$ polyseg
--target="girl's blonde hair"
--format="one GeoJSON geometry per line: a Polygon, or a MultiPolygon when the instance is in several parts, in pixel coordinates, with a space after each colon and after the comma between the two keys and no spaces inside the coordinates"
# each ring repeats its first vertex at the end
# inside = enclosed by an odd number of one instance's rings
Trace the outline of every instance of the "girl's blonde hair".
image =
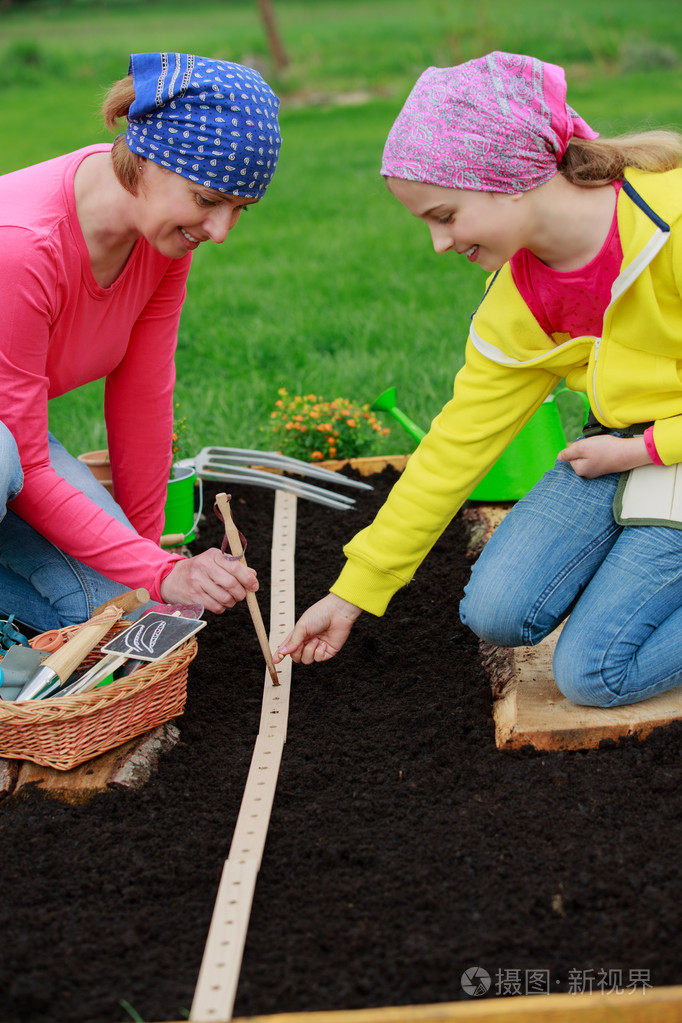
{"type": "Polygon", "coordinates": [[[679,167],[682,154],[682,135],[672,130],[653,130],[647,132],[627,134],[612,138],[599,138],[590,140],[573,137],[569,142],[564,156],[559,164],[559,170],[571,183],[586,187],[595,187],[607,184],[622,178],[627,166],[649,172],[663,172],[679,167]]]}
{"type": "MultiPolygon", "coordinates": [[[[107,126],[112,132],[118,130],[117,122],[127,117],[130,108],[135,98],[132,74],[114,83],[107,93],[102,104],[102,114],[107,126]]],[[[133,195],[137,195],[140,176],[139,170],[140,158],[135,156],[128,147],[124,135],[118,135],[114,141],[111,154],[115,174],[122,186],[133,195]]]]}

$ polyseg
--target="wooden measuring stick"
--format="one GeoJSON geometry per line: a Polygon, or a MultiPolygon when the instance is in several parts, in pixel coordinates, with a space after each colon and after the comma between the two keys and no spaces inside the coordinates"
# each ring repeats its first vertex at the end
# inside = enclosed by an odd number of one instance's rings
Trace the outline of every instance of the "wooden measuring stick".
{"type": "MultiPolygon", "coordinates": [[[[246,599],[259,642],[273,685],[279,686],[280,684],[270,649],[267,635],[257,601],[255,592],[247,590],[246,599]]],[[[228,496],[224,493],[218,493],[216,497],[216,502],[223,518],[226,534],[232,555],[238,558],[246,566],[246,562],[238,530],[234,524],[231,514],[228,496]]]]}

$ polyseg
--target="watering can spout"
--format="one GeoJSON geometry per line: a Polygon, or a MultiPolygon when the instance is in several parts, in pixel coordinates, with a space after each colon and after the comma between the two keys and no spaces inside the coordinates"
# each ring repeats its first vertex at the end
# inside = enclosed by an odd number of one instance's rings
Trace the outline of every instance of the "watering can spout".
{"type": "Polygon", "coordinates": [[[411,419],[396,406],[396,391],[395,387],[390,387],[380,394],[371,405],[372,411],[383,411],[388,412],[418,443],[425,436],[425,432],[411,419]]]}
{"type": "Polygon", "coordinates": [[[396,387],[390,387],[377,397],[371,406],[371,410],[390,411],[396,406],[396,387]]]}

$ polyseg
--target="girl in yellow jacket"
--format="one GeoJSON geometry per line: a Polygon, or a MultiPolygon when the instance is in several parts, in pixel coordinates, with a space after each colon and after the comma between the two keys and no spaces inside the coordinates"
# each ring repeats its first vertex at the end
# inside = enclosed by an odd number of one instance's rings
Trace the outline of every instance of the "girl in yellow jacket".
{"type": "Polygon", "coordinates": [[[461,619],[487,642],[507,646],[536,644],[568,618],[556,647],[554,670],[557,685],[572,701],[604,707],[636,702],[682,683],[682,529],[677,525],[622,525],[613,515],[614,498],[621,473],[645,465],[682,462],[682,177],[679,136],[664,131],[604,141],[567,105],[563,69],[530,57],[497,52],[453,68],[429,68],[419,79],[388,136],[381,169],[390,190],[409,211],[428,225],[436,252],[459,254],[492,274],[484,298],[472,318],[464,366],[455,379],[453,397],[438,416],[372,524],[356,535],[344,549],[348,561],[329,594],[306,611],[276,653],[304,663],[329,659],[341,648],[362,609],[381,616],[393,594],[407,582],[472,490],[560,380],[588,396],[591,414],[586,434],[561,452],[554,468],[509,512],[475,565],[460,608],[461,619]]]}

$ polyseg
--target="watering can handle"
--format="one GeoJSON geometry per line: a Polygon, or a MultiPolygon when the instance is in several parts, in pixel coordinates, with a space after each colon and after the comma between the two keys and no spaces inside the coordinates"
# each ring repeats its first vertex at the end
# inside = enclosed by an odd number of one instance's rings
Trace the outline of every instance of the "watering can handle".
{"type": "MultiPolygon", "coordinates": [[[[555,399],[560,395],[567,393],[575,396],[581,399],[584,408],[585,416],[584,425],[591,411],[588,399],[585,392],[577,391],[567,387],[564,387],[552,392],[551,397],[555,399]]],[[[567,443],[570,443],[573,438],[566,437],[567,443]]]]}

